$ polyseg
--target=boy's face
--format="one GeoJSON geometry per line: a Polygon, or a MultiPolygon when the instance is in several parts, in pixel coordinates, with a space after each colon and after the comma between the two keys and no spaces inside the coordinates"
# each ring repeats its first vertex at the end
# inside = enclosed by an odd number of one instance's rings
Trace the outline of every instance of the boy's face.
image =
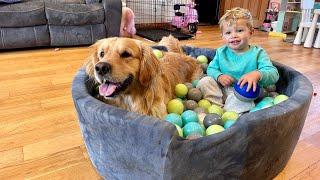
{"type": "Polygon", "coordinates": [[[247,25],[247,20],[243,19],[238,19],[238,20],[231,24],[229,24],[229,21],[231,20],[223,22],[222,31],[222,37],[226,45],[232,49],[236,52],[243,52],[249,49],[249,40],[251,37],[253,33],[253,29],[249,29],[249,27],[247,25]]]}

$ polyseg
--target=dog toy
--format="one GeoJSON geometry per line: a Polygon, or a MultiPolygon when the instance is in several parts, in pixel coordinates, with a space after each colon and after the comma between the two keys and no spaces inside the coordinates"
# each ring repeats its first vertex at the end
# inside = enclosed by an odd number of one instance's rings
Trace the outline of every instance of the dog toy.
{"type": "Polygon", "coordinates": [[[167,109],[168,113],[171,113],[182,114],[183,110],[184,110],[184,106],[182,102],[180,102],[182,101],[177,99],[173,99],[169,101],[167,105],[167,109]]]}
{"type": "Polygon", "coordinates": [[[161,51],[157,49],[153,49],[153,51],[154,55],[158,58],[156,59],[160,59],[164,56],[163,55],[162,51],[161,51]]]}
{"type": "Polygon", "coordinates": [[[206,133],[207,137],[209,135],[215,134],[221,132],[225,130],[224,127],[223,127],[219,125],[215,124],[210,126],[206,129],[206,133]]]}
{"type": "Polygon", "coordinates": [[[197,61],[202,64],[208,64],[208,58],[207,57],[203,55],[199,55],[197,58],[197,61]]]}
{"type": "Polygon", "coordinates": [[[126,7],[123,7],[122,10],[122,15],[120,29],[120,37],[134,37],[132,36],[136,34],[135,22],[134,19],[135,16],[133,12],[130,8],[126,7]]]}

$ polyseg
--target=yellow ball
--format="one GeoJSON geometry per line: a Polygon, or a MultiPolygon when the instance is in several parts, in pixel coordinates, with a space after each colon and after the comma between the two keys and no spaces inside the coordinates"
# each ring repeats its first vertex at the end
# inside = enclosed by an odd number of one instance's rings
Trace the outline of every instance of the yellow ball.
{"type": "Polygon", "coordinates": [[[159,59],[163,57],[163,55],[162,51],[158,50],[159,49],[154,49],[153,51],[154,55],[158,58],[156,59],[159,59]]]}
{"type": "Polygon", "coordinates": [[[181,127],[175,124],[177,130],[180,137],[183,137],[183,132],[181,127]]]}
{"type": "Polygon", "coordinates": [[[182,98],[186,96],[188,92],[188,87],[184,84],[177,84],[175,87],[175,93],[177,97],[182,97],[182,98]]]}
{"type": "Polygon", "coordinates": [[[225,130],[224,127],[223,127],[219,125],[213,125],[209,126],[206,130],[206,134],[207,136],[210,135],[215,134],[221,132],[225,130]]]}
{"type": "Polygon", "coordinates": [[[208,100],[204,99],[201,99],[198,103],[199,107],[203,107],[206,111],[207,113],[207,109],[211,106],[211,104],[208,100]]]}
{"type": "Polygon", "coordinates": [[[220,115],[218,116],[222,116],[223,112],[223,109],[219,106],[214,104],[212,105],[208,108],[208,113],[213,114],[214,113],[220,115]]]}
{"type": "Polygon", "coordinates": [[[171,113],[182,114],[183,110],[184,110],[184,106],[181,100],[175,99],[173,99],[169,101],[167,105],[167,109],[168,113],[171,113]]]}
{"type": "Polygon", "coordinates": [[[229,111],[225,112],[222,116],[222,120],[224,124],[227,120],[237,120],[239,116],[236,112],[232,111],[229,111]]]}

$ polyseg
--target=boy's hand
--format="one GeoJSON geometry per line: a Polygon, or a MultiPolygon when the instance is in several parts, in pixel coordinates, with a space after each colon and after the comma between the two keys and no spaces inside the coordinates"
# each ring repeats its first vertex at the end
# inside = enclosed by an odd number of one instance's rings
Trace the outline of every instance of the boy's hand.
{"type": "Polygon", "coordinates": [[[257,86],[257,82],[260,80],[261,76],[260,72],[258,71],[253,71],[251,72],[246,74],[241,77],[238,82],[238,86],[239,84],[241,89],[247,82],[248,84],[246,91],[246,92],[250,92],[249,91],[253,86],[253,90],[255,93],[257,86]]]}
{"type": "Polygon", "coordinates": [[[217,77],[219,78],[217,79],[219,83],[225,87],[229,86],[234,82],[234,78],[228,75],[224,74],[221,75],[217,77]]]}

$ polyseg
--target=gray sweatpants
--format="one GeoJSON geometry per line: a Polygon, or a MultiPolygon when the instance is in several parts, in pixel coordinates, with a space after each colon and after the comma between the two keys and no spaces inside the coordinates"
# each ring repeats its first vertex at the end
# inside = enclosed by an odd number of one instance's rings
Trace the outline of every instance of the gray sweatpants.
{"type": "Polygon", "coordinates": [[[246,112],[253,108],[255,105],[253,101],[248,101],[250,102],[239,100],[235,95],[233,91],[233,87],[226,87],[226,88],[219,85],[212,77],[208,76],[206,76],[200,80],[197,86],[198,90],[199,88],[203,95],[204,100],[205,99],[206,99],[212,103],[221,106],[226,111],[234,111],[238,113],[241,113],[246,112]]]}

